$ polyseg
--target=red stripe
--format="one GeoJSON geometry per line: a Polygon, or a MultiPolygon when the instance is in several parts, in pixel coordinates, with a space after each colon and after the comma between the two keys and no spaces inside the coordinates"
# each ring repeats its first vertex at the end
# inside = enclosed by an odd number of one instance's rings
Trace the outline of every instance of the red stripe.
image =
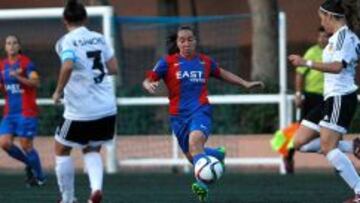
{"type": "Polygon", "coordinates": [[[210,59],[206,56],[202,54],[200,56],[201,61],[205,63],[204,65],[203,63],[204,71],[205,83],[203,85],[200,95],[199,100],[200,104],[207,104],[209,103],[208,99],[207,82],[209,78],[211,69],[211,63],[210,59]]]}
{"type": "MultiPolygon", "coordinates": [[[[27,86],[20,83],[20,87],[25,91],[22,94],[22,115],[29,117],[37,116],[38,112],[38,110],[36,102],[36,88],[27,86]]],[[[30,59],[27,57],[23,55],[20,55],[19,59],[20,63],[20,67],[22,70],[21,74],[25,77],[29,77],[26,74],[26,70],[30,62],[30,59]]]]}
{"type": "Polygon", "coordinates": [[[177,54],[176,54],[166,57],[166,59],[168,66],[168,70],[166,76],[164,77],[164,81],[166,84],[168,89],[169,95],[170,104],[169,105],[169,113],[172,115],[177,115],[179,111],[180,93],[181,95],[180,86],[180,81],[176,76],[176,75],[179,70],[179,60],[177,54]]]}
{"type": "Polygon", "coordinates": [[[157,72],[155,72],[151,70],[152,71],[147,71],[146,75],[146,79],[147,78],[151,81],[158,81],[159,80],[159,76],[155,73],[157,72]]]}

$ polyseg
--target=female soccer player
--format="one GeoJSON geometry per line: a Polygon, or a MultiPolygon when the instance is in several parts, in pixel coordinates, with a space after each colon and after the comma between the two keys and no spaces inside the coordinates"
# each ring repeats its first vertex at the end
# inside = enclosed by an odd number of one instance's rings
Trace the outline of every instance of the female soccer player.
{"type": "MultiPolygon", "coordinates": [[[[357,1],[353,0],[326,0],[321,6],[319,10],[319,14],[321,22],[327,33],[333,33],[323,53],[323,62],[316,62],[304,59],[297,55],[290,55],[289,59],[294,66],[306,66],[324,72],[324,106],[320,105],[304,119],[308,122],[302,124],[295,138],[295,147],[298,148],[304,143],[313,144],[313,142],[307,143],[317,136],[316,129],[320,130],[320,135],[321,151],[347,184],[355,191],[355,197],[348,202],[360,202],[360,178],[349,158],[340,150],[349,151],[350,145],[345,146],[340,143],[342,136],[346,133],[355,112],[357,105],[357,97],[356,92],[358,88],[354,83],[355,69],[358,63],[360,52],[360,42],[358,36],[353,32],[359,29],[358,17],[359,13],[356,6],[357,1]]],[[[311,148],[314,146],[306,146],[311,148]]]]}
{"type": "Polygon", "coordinates": [[[112,49],[105,41],[104,35],[88,30],[84,25],[87,18],[87,13],[83,4],[79,3],[75,0],[69,0],[64,10],[63,14],[64,24],[68,31],[56,44],[56,50],[61,60],[62,64],[56,89],[52,97],[55,103],[59,103],[62,95],[64,95],[64,118],[55,133],[55,145],[56,165],[55,170],[57,178],[59,189],[61,193],[61,203],[71,203],[76,202],[74,195],[74,166],[73,161],[70,155],[73,147],[82,149],[85,167],[88,173],[90,183],[91,193],[88,203],[100,203],[102,199],[103,173],[103,165],[100,153],[101,145],[113,139],[114,134],[117,109],[115,96],[111,78],[107,75],[117,74],[117,62],[112,49]]]}
{"type": "MultiPolygon", "coordinates": [[[[172,130],[177,137],[179,145],[189,161],[194,165],[198,160],[206,155],[211,155],[223,161],[225,154],[224,148],[213,149],[204,147],[211,131],[211,109],[208,99],[207,83],[210,76],[224,80],[235,85],[242,86],[248,89],[265,86],[261,81],[249,82],[219,67],[213,59],[201,53],[196,52],[196,38],[192,29],[186,26],[183,26],[178,29],[177,33],[169,37],[168,42],[168,55],[160,59],[156,64],[152,71],[149,72],[146,78],[143,82],[143,86],[149,93],[154,94],[157,88],[160,79],[163,79],[168,89],[170,103],[169,110],[172,130]]],[[[204,183],[197,182],[192,185],[193,191],[201,201],[207,200],[208,188],[204,183]]]]}
{"type": "Polygon", "coordinates": [[[25,164],[27,178],[26,183],[30,186],[39,186],[44,184],[45,178],[43,173],[39,156],[33,144],[33,140],[37,133],[37,129],[38,121],[37,117],[38,113],[38,108],[36,104],[36,89],[40,86],[39,77],[36,68],[29,58],[21,53],[21,45],[18,37],[14,35],[10,35],[6,37],[5,44],[5,50],[8,57],[2,61],[0,68],[0,86],[5,98],[5,104],[4,115],[0,125],[0,147],[6,151],[9,156],[25,164]],[[13,143],[14,137],[19,137],[20,148],[13,143]]]}

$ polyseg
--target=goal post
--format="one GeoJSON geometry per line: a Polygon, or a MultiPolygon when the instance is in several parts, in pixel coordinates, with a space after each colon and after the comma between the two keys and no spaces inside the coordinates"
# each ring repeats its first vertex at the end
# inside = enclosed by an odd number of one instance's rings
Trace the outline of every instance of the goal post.
{"type": "MultiPolygon", "coordinates": [[[[123,55],[127,57],[123,67],[121,67],[123,72],[121,82],[127,84],[135,86],[139,84],[133,84],[125,79],[131,78],[135,74],[139,75],[144,70],[132,70],[134,67],[131,62],[140,62],[139,59],[129,56],[133,51],[137,57],[140,53],[145,55],[140,61],[143,66],[149,69],[148,64],[153,64],[158,56],[157,50],[162,54],[159,50],[153,48],[159,40],[159,34],[166,25],[166,29],[171,29],[182,22],[189,24],[200,21],[199,26],[205,32],[200,32],[201,42],[205,44],[206,51],[214,53],[220,58],[236,58],[238,55],[238,50],[232,47],[230,51],[224,50],[223,45],[233,46],[233,39],[216,39],[217,41],[213,39],[208,40],[204,33],[208,35],[218,36],[218,33],[212,33],[214,28],[221,32],[228,31],[227,37],[232,38],[239,38],[238,34],[241,30],[233,21],[242,23],[244,16],[232,16],[198,17],[199,18],[186,17],[184,21],[175,18],[171,18],[173,24],[169,25],[161,24],[163,19],[153,24],[149,21],[156,20],[156,17],[148,18],[140,25],[125,27],[129,19],[131,23],[143,20],[145,18],[133,18],[129,17],[121,19],[113,17],[113,7],[105,6],[96,6],[94,7],[87,7],[88,17],[97,17],[101,19],[99,29],[105,36],[106,40],[114,47],[114,30],[113,32],[114,21],[118,23],[114,26],[121,26],[121,32],[137,33],[147,35],[136,35],[122,40],[133,47],[124,51],[123,55]],[[147,47],[138,46],[143,42],[147,47]]],[[[286,83],[287,70],[286,69],[286,18],[284,13],[279,13],[279,60],[280,64],[279,71],[279,92],[270,94],[247,94],[233,93],[215,94],[210,96],[210,102],[216,106],[259,104],[273,104],[278,106],[279,128],[285,127],[290,122],[288,101],[290,97],[286,95],[287,90],[286,83]]],[[[165,145],[171,155],[168,157],[151,157],[123,156],[117,147],[122,137],[118,136],[116,140],[106,147],[106,169],[108,173],[115,173],[119,164],[123,166],[182,166],[187,164],[186,160],[179,156],[179,150],[175,136],[170,137],[170,135],[166,138],[172,139],[165,145]]],[[[30,9],[12,9],[0,10],[0,24],[6,21],[26,21],[36,19],[62,19],[63,8],[32,8],[30,9]]],[[[120,110],[134,107],[139,108],[146,108],[163,107],[168,105],[168,98],[161,96],[156,97],[140,96],[130,96],[123,94],[121,89],[117,93],[117,103],[120,110]]],[[[283,173],[281,157],[228,157],[226,163],[232,165],[269,165],[278,166],[283,173]]],[[[64,34],[64,30],[59,31],[60,21],[58,21],[59,25],[49,28],[50,33],[43,32],[42,35],[46,35],[41,43],[47,44],[52,52],[55,43],[54,39],[57,39],[64,34]],[[49,37],[49,41],[45,38],[49,37]]],[[[39,96],[41,97],[37,100],[40,107],[53,108],[53,104],[48,93],[39,96]]],[[[238,67],[239,60],[225,64],[231,67],[238,67]]],[[[4,105],[4,100],[0,100],[0,104],[4,105]]],[[[4,31],[0,32],[0,36],[4,35],[4,31]]],[[[118,124],[120,130],[123,123],[118,124]]],[[[54,64],[44,64],[52,67],[54,64]]],[[[163,134],[169,133],[164,130],[163,134]]],[[[154,152],[148,152],[150,155],[154,152]]],[[[249,17],[244,20],[248,21],[249,17]]]]}

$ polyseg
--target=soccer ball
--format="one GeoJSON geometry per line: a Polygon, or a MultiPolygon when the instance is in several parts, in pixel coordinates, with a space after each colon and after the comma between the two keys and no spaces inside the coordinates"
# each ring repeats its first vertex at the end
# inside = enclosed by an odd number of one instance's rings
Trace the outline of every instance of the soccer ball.
{"type": "Polygon", "coordinates": [[[219,160],[212,156],[204,156],[197,161],[194,168],[195,177],[197,180],[207,184],[211,184],[218,180],[222,175],[224,171],[223,165],[222,164],[219,160]]]}

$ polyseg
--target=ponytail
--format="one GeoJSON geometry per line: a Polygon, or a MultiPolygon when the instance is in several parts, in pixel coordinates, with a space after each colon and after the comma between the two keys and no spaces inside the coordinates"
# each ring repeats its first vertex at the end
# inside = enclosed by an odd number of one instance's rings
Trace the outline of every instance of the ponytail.
{"type": "Polygon", "coordinates": [[[344,10],[345,17],[347,21],[347,24],[349,28],[350,29],[359,36],[360,36],[360,15],[359,11],[360,7],[360,0],[342,0],[342,6],[344,10]]]}
{"type": "Polygon", "coordinates": [[[170,34],[167,38],[166,45],[167,49],[167,53],[170,55],[174,54],[179,52],[179,48],[177,46],[177,32],[170,34]]]}

